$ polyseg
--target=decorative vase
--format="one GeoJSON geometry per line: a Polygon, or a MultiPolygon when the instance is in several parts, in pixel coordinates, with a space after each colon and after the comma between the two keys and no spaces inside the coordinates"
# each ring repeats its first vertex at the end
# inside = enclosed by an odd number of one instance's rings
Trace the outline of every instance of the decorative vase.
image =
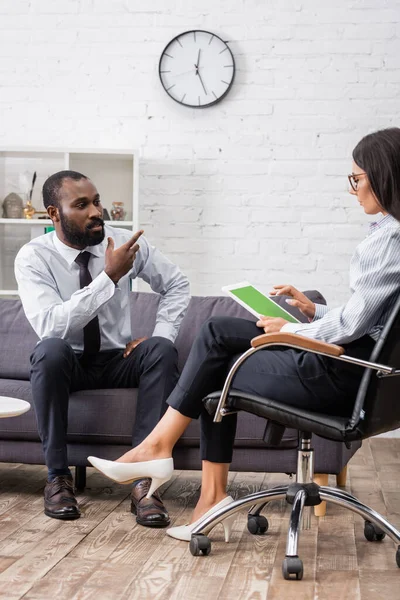
{"type": "Polygon", "coordinates": [[[24,214],[26,219],[32,219],[36,211],[32,204],[30,200],[28,200],[24,208],[23,209],[24,214]]]}
{"type": "Polygon", "coordinates": [[[113,208],[111,210],[111,219],[116,221],[120,221],[124,220],[125,216],[125,214],[124,203],[120,201],[119,202],[115,201],[112,204],[113,208]]]}

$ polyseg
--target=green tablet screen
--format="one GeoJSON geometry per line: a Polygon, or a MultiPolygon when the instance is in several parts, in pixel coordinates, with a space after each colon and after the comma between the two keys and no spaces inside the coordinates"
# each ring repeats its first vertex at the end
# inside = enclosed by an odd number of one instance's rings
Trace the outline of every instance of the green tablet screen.
{"type": "Polygon", "coordinates": [[[260,315],[272,317],[280,317],[285,319],[290,322],[298,323],[299,321],[286,312],[276,303],[251,286],[247,286],[234,289],[230,289],[230,292],[240,300],[244,302],[248,305],[260,315]]]}

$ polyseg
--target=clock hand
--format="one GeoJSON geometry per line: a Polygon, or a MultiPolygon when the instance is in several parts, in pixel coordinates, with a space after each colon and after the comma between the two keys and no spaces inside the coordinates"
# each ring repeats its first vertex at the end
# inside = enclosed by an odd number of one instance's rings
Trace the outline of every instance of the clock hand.
{"type": "Polygon", "coordinates": [[[197,60],[197,64],[194,64],[196,71],[195,70],[195,75],[198,76],[202,86],[205,94],[207,95],[207,92],[205,87],[201,76],[199,72],[200,57],[201,49],[199,49],[198,54],[197,60]]]}
{"type": "Polygon", "coordinates": [[[198,69],[197,68],[196,75],[198,76],[205,93],[207,96],[207,92],[202,79],[198,69]]]}
{"type": "Polygon", "coordinates": [[[176,77],[179,76],[190,73],[192,73],[192,69],[182,72],[174,74],[172,75],[176,77]]]}

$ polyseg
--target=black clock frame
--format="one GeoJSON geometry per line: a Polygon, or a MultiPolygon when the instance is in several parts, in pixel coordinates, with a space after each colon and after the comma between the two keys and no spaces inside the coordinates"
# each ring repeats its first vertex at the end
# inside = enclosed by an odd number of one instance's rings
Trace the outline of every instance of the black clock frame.
{"type": "Polygon", "coordinates": [[[170,98],[179,104],[186,107],[190,108],[194,108],[201,109],[210,107],[218,103],[227,95],[231,88],[233,84],[235,77],[236,71],[236,67],[234,57],[232,52],[227,42],[225,41],[219,36],[206,30],[197,29],[193,30],[189,30],[181,33],[176,36],[171,40],[168,43],[162,51],[158,66],[159,78],[163,88],[170,98]],[[175,98],[170,94],[165,86],[161,76],[161,64],[163,57],[169,46],[179,38],[185,35],[192,33],[199,33],[207,33],[208,34],[220,40],[224,44],[225,44],[231,56],[233,64],[233,70],[232,77],[231,81],[229,85],[222,95],[218,98],[207,104],[199,105],[195,105],[187,104],[175,98]]]}

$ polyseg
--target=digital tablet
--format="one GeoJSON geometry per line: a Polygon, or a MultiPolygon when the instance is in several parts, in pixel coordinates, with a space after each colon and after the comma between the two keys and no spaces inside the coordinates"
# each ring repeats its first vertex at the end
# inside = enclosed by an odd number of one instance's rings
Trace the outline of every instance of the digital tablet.
{"type": "Polygon", "coordinates": [[[273,297],[266,296],[256,288],[248,282],[244,281],[236,284],[222,287],[222,290],[251,313],[258,318],[261,316],[276,317],[280,317],[292,323],[299,323],[300,321],[293,316],[281,306],[274,301],[273,297]]]}

